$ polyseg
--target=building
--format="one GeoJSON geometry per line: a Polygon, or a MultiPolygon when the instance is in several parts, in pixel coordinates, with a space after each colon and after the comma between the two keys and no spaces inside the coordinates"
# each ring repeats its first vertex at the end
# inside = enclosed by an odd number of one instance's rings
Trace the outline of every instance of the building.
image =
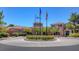
{"type": "Polygon", "coordinates": [[[55,24],[51,24],[51,27],[54,27],[58,29],[60,31],[55,33],[57,34],[53,34],[56,35],[64,36],[65,24],[63,23],[57,23],[55,24]]]}
{"type": "Polygon", "coordinates": [[[37,35],[42,34],[42,32],[43,24],[39,22],[35,22],[33,25],[32,30],[32,34],[39,34],[37,35]],[[35,30],[36,29],[38,30],[35,30]]]}

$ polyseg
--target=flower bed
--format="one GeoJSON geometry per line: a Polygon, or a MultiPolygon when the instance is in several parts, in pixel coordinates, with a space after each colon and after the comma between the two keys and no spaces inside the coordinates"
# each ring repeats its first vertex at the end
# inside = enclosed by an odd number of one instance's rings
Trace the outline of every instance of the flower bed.
{"type": "Polygon", "coordinates": [[[51,40],[55,40],[53,35],[27,35],[25,40],[45,40],[46,41],[51,40]]]}

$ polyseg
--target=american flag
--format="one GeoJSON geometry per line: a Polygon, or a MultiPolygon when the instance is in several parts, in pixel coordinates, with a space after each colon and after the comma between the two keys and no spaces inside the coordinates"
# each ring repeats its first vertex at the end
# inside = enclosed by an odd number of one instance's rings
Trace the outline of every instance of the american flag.
{"type": "Polygon", "coordinates": [[[39,8],[39,16],[36,16],[36,19],[40,19],[41,17],[41,8],[39,8]]]}

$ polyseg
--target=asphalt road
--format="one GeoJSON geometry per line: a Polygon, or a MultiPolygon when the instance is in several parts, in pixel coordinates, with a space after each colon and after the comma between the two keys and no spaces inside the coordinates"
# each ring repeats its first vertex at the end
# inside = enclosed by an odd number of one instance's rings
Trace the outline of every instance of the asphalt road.
{"type": "Polygon", "coordinates": [[[56,47],[22,47],[12,46],[0,44],[0,51],[79,51],[79,45],[69,46],[56,47]]]}

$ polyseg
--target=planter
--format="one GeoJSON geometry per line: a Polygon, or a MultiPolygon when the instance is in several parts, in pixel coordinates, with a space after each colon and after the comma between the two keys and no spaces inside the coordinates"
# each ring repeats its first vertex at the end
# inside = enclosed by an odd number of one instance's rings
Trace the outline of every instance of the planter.
{"type": "Polygon", "coordinates": [[[27,35],[25,40],[35,40],[33,41],[38,40],[39,41],[40,40],[44,41],[55,40],[54,37],[55,36],[49,35],[27,35]]]}

